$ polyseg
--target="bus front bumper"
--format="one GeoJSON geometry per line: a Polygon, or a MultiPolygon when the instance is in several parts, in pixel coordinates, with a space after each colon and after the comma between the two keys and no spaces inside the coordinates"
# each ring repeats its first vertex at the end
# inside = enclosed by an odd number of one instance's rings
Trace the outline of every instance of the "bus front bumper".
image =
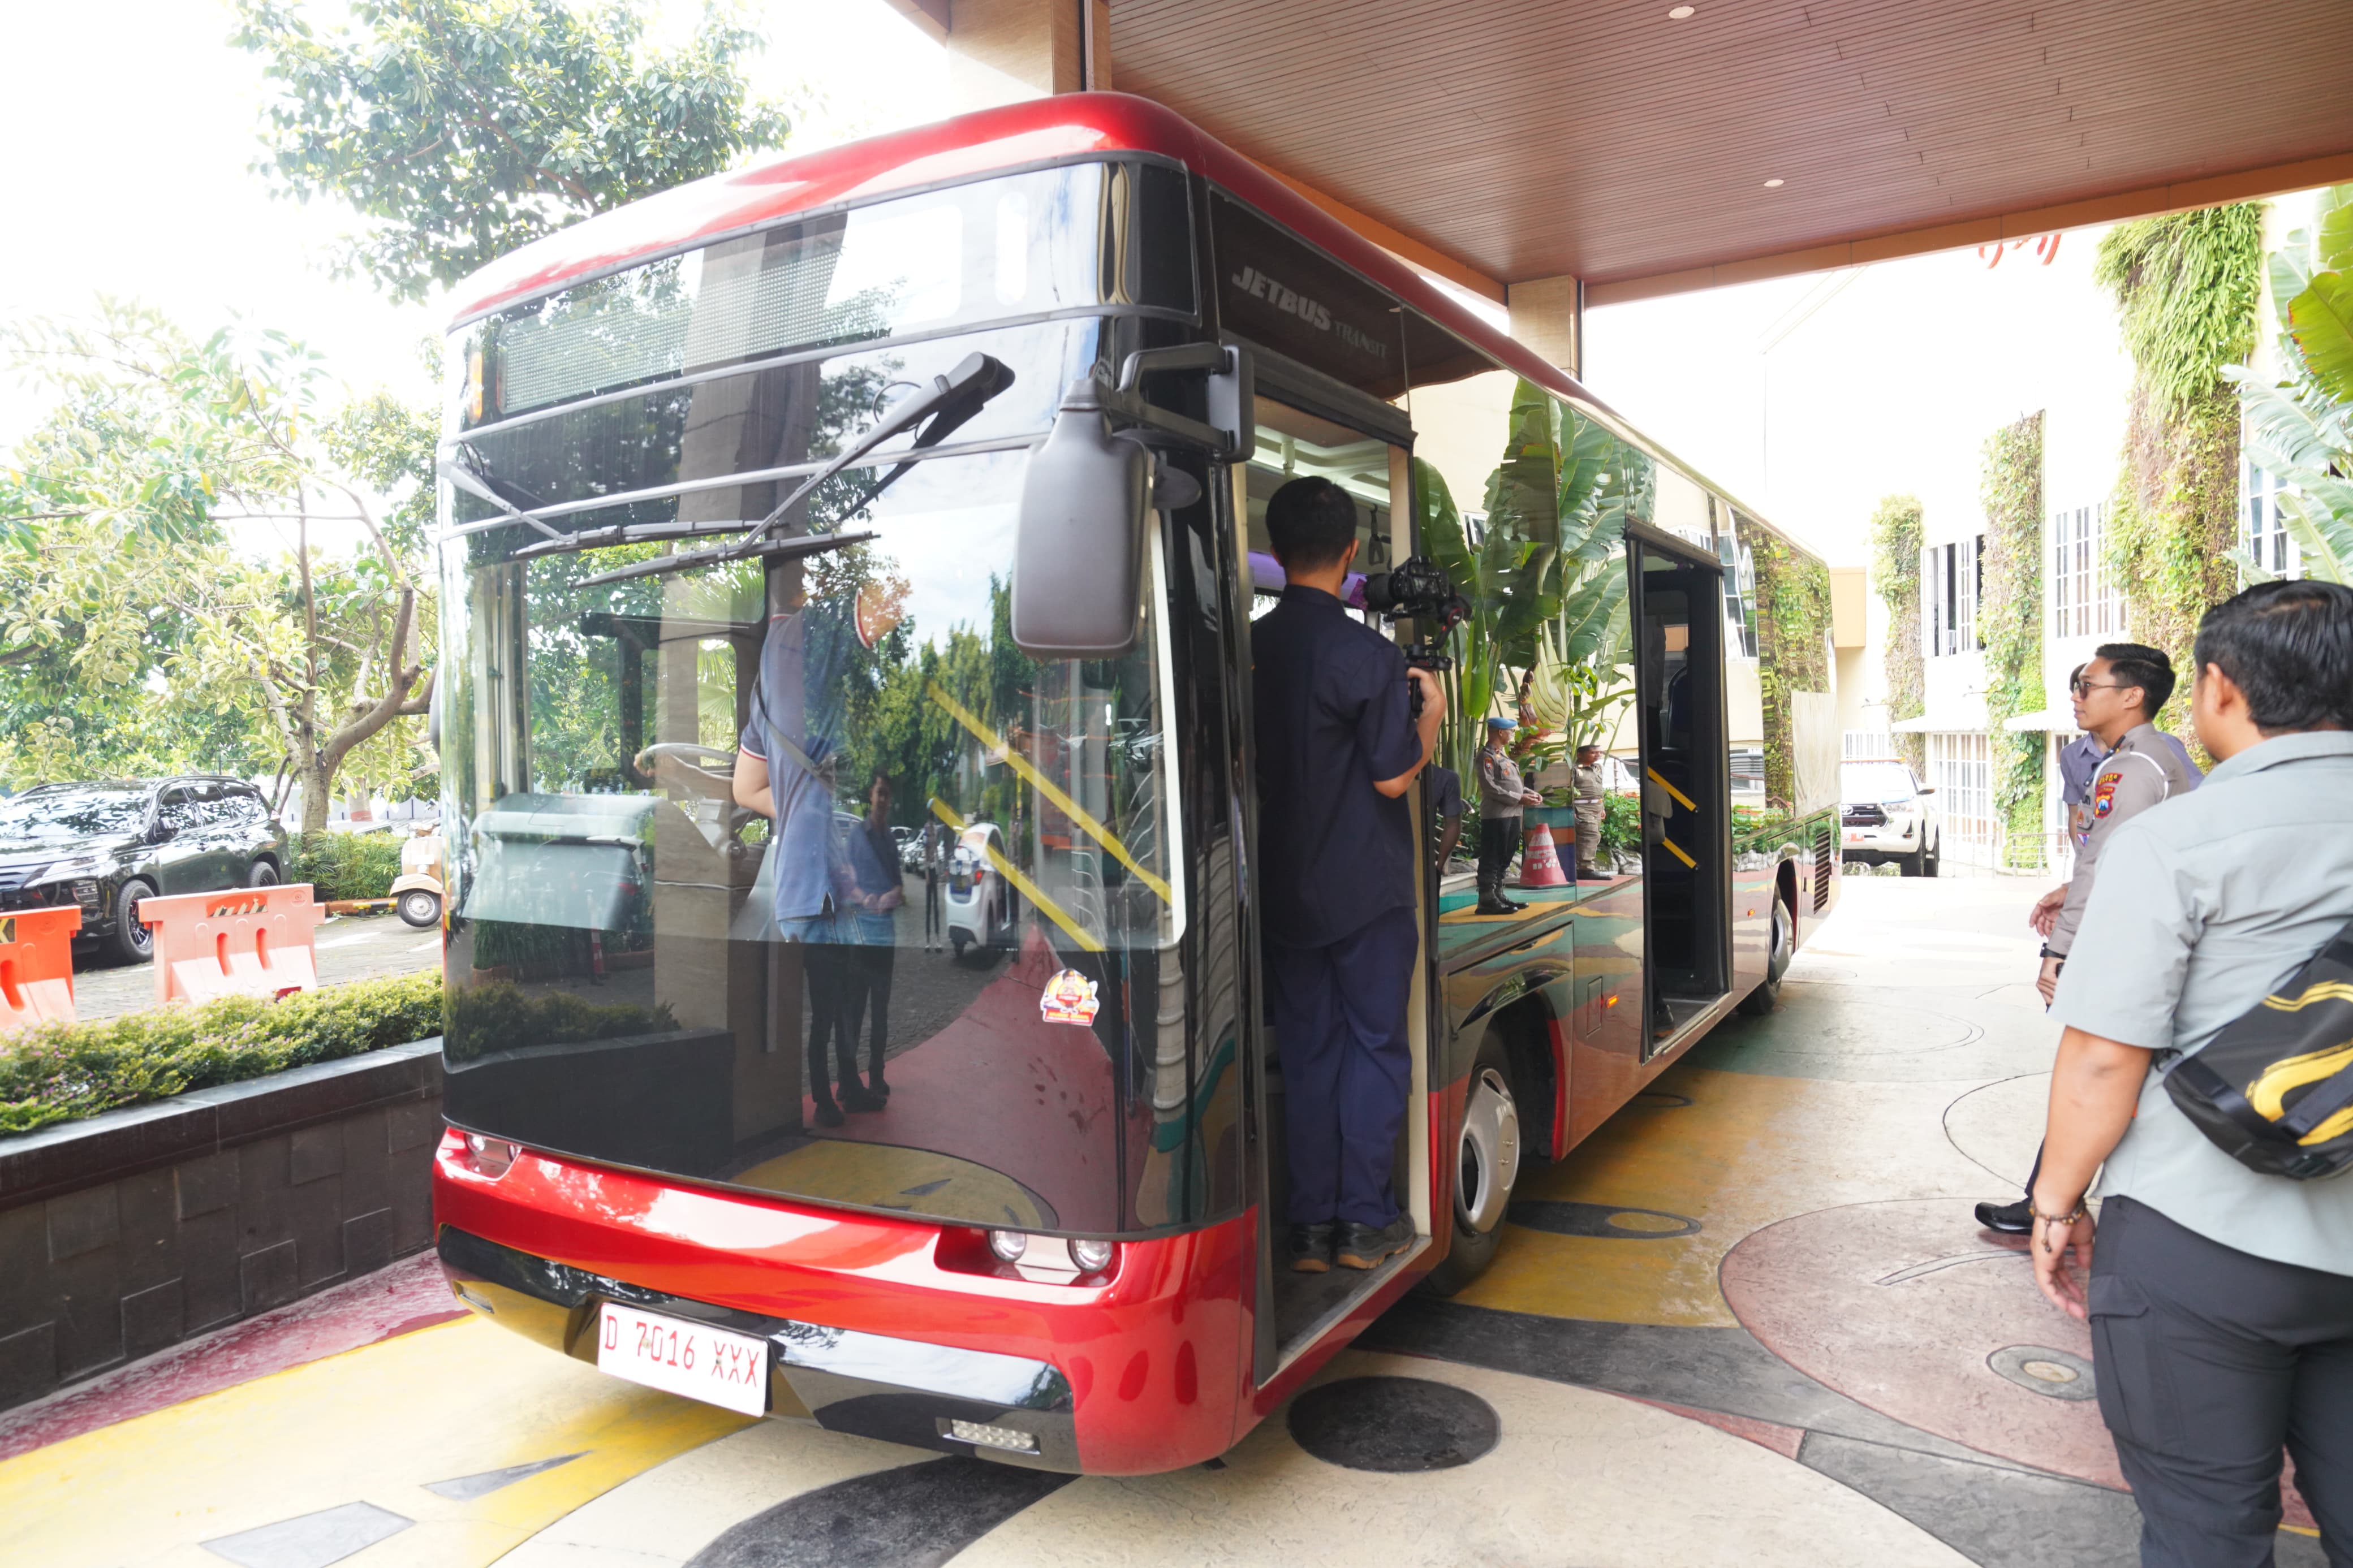
{"type": "Polygon", "coordinates": [[[656,1291],[508,1247],[450,1225],[438,1228],[438,1261],[459,1300],[471,1310],[552,1350],[596,1364],[599,1308],[608,1300],[754,1336],[770,1345],[768,1415],[809,1420],[829,1430],[1046,1469],[1075,1472],[1080,1469],[1071,1386],[1052,1363],[741,1311],[656,1291]],[[954,1436],[954,1422],[1030,1437],[1029,1450],[962,1440],[954,1436]]]}

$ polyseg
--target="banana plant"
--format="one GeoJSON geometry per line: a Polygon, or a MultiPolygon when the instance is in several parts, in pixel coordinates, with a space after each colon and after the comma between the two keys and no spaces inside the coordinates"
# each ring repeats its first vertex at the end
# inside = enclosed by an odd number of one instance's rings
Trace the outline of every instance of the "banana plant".
{"type": "MultiPolygon", "coordinates": [[[[2283,483],[2278,500],[2283,523],[2298,546],[2306,576],[2353,583],[2353,185],[2338,185],[2322,194],[2313,228],[2296,230],[2269,260],[2269,274],[2291,373],[2286,380],[2271,384],[2235,365],[2221,372],[2240,388],[2248,457],[2283,483]]],[[[2250,581],[2272,575],[2242,548],[2232,553],[2250,581]]]]}
{"type": "Polygon", "coordinates": [[[1517,670],[1531,674],[1531,704],[1540,722],[1581,740],[1599,732],[1630,692],[1611,683],[1626,637],[1626,573],[1613,561],[1629,515],[1641,513],[1651,476],[1647,458],[1599,426],[1521,380],[1509,408],[1505,450],[1485,486],[1486,530],[1474,544],[1441,476],[1418,459],[1416,491],[1426,547],[1471,604],[1471,614],[1456,633],[1448,756],[1467,766],[1480,727],[1517,670]]]}

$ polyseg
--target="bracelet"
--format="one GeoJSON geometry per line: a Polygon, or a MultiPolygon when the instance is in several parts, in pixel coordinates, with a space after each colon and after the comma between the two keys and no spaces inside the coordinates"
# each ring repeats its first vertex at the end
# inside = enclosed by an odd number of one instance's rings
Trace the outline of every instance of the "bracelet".
{"type": "Polygon", "coordinates": [[[2066,1225],[2070,1226],[2089,1216],[2085,1201],[2080,1195],[2073,1211],[2063,1215],[2047,1215],[2035,1206],[2030,1195],[2029,1207],[2032,1216],[2037,1222],[2066,1225]]]}

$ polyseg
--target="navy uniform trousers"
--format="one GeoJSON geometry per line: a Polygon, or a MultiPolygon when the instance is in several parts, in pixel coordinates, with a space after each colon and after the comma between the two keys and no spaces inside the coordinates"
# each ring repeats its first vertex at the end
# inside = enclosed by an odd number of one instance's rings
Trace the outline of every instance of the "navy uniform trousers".
{"type": "Polygon", "coordinates": [[[1290,1185],[1287,1218],[1295,1225],[1343,1221],[1381,1227],[1398,1213],[1390,1183],[1395,1143],[1410,1087],[1410,1050],[1406,1012],[1419,945],[1413,910],[1397,908],[1338,942],[1313,949],[1266,945],[1266,979],[1283,1081],[1290,1185]]]}

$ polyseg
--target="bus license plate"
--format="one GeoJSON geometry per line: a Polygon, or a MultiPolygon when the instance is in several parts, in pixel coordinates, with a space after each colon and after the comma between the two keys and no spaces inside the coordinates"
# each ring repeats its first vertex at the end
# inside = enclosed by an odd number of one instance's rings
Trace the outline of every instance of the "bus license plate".
{"type": "Polygon", "coordinates": [[[766,1413],[768,1388],[768,1345],[764,1340],[608,1301],[602,1304],[597,1363],[601,1371],[642,1384],[756,1416],[766,1413]]]}

